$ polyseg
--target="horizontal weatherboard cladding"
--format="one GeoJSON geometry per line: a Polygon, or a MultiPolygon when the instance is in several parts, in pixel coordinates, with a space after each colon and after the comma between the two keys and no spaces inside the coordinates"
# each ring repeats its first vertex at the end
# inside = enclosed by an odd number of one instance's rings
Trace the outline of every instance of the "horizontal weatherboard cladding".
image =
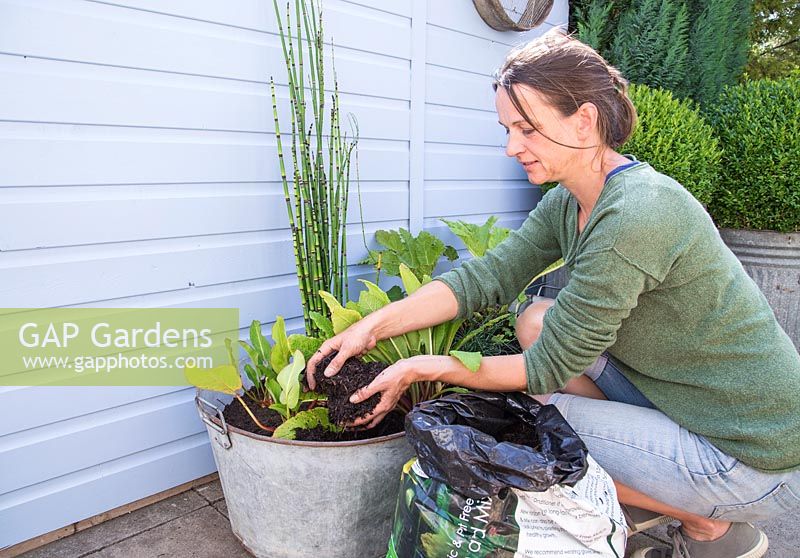
{"type": "MultiPolygon", "coordinates": [[[[302,315],[277,157],[269,81],[274,76],[283,133],[290,129],[285,71],[270,0],[239,0],[235,8],[215,0],[36,0],[0,0],[0,259],[0,307],[238,307],[242,337],[253,318],[269,329],[276,315],[285,316],[289,331],[302,330],[302,315]]],[[[439,221],[440,217],[480,222],[495,214],[503,226],[516,227],[540,197],[503,150],[504,137],[495,115],[490,75],[510,47],[566,20],[566,2],[558,2],[545,26],[526,34],[496,32],[484,24],[470,2],[459,0],[403,0],[381,3],[360,0],[324,0],[326,40],[334,42],[342,110],[357,116],[360,140],[349,205],[348,247],[351,295],[356,296],[359,278],[375,280],[374,269],[359,264],[378,229],[427,228],[464,253],[463,246],[439,221]]],[[[0,481],[0,549],[206,475],[215,469],[206,432],[194,409],[193,390],[184,388],[0,388],[0,470],[7,472],[0,481]]]]}

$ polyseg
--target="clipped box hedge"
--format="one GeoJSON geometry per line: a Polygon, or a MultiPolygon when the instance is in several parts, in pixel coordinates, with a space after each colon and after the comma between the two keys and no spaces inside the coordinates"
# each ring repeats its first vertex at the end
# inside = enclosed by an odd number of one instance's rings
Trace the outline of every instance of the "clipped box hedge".
{"type": "Polygon", "coordinates": [[[719,187],[708,208],[719,227],[794,232],[800,231],[800,79],[794,77],[775,81],[764,80],[747,82],[724,90],[715,106],[709,108],[708,115],[723,148],[723,156],[719,187]]]}
{"type": "Polygon", "coordinates": [[[656,170],[673,178],[685,187],[702,203],[708,205],[717,186],[722,153],[712,128],[700,112],[695,103],[687,99],[677,99],[667,90],[651,88],[645,85],[632,84],[629,89],[629,95],[638,112],[638,123],[631,137],[618,151],[622,153],[635,155],[637,159],[650,163],[656,170]]]}

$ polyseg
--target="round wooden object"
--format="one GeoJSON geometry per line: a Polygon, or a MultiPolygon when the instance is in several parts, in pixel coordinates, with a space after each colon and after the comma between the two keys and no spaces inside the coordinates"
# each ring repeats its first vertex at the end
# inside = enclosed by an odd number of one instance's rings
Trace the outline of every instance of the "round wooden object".
{"type": "Polygon", "coordinates": [[[546,19],[552,8],[553,0],[472,0],[482,19],[492,28],[501,31],[526,31],[538,26],[546,19]]]}

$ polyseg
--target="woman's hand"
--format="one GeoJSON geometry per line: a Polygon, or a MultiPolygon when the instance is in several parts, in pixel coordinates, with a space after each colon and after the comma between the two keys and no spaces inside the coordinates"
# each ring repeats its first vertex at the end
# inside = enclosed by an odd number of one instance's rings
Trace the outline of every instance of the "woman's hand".
{"type": "Polygon", "coordinates": [[[306,379],[311,390],[315,390],[316,384],[314,377],[316,366],[326,357],[334,352],[339,352],[329,364],[324,373],[328,377],[336,375],[348,358],[355,356],[362,356],[376,346],[377,340],[375,335],[364,321],[359,321],[337,335],[325,341],[320,348],[307,362],[306,379]]]}
{"type": "Polygon", "coordinates": [[[394,409],[398,401],[411,384],[417,382],[443,382],[450,385],[479,390],[498,391],[525,391],[527,383],[523,354],[483,357],[478,372],[469,371],[456,357],[437,355],[420,355],[401,360],[388,367],[368,385],[355,392],[349,401],[355,403],[362,402],[377,393],[381,393],[381,400],[372,413],[353,422],[350,426],[359,426],[366,425],[371,428],[378,424],[388,412],[394,409]]]}
{"type": "Polygon", "coordinates": [[[384,369],[370,384],[356,391],[350,398],[350,403],[358,403],[364,401],[377,393],[381,394],[380,402],[370,414],[356,420],[347,426],[354,427],[366,425],[367,429],[372,428],[382,421],[387,413],[393,410],[404,393],[415,380],[418,371],[413,358],[402,359],[384,369]]]}

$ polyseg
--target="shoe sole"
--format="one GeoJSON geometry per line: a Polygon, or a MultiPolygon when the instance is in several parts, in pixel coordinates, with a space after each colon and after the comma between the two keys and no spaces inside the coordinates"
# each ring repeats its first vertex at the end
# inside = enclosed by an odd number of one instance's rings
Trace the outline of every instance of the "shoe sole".
{"type": "Polygon", "coordinates": [[[745,554],[739,556],[738,558],[762,558],[766,554],[769,545],[767,536],[759,530],[759,540],[755,548],[745,554]]]}
{"type": "MultiPolygon", "coordinates": [[[[756,546],[745,554],[740,555],[735,558],[762,558],[766,553],[768,549],[768,539],[763,532],[759,531],[759,540],[756,546]]],[[[629,558],[647,558],[645,553],[656,548],[654,547],[648,547],[635,551],[634,554],[629,558]]]]}

